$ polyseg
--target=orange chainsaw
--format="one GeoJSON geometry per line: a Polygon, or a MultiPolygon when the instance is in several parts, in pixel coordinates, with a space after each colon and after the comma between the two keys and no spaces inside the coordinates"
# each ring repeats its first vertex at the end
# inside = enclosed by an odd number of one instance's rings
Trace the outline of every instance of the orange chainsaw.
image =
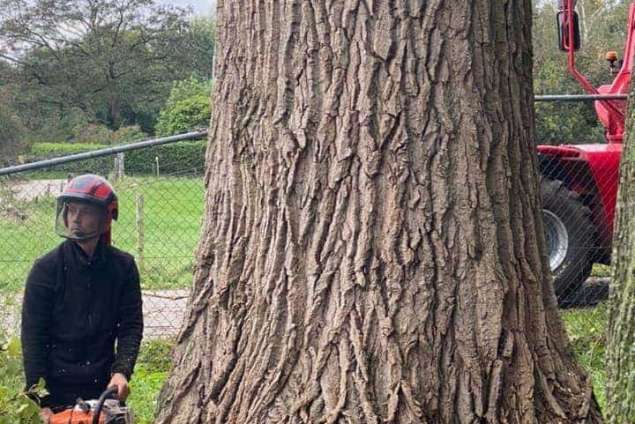
{"type": "Polygon", "coordinates": [[[55,414],[50,417],[49,424],[134,424],[132,413],[129,408],[115,398],[117,391],[117,387],[110,387],[96,400],[83,401],[79,398],[74,407],[67,409],[55,414]]]}

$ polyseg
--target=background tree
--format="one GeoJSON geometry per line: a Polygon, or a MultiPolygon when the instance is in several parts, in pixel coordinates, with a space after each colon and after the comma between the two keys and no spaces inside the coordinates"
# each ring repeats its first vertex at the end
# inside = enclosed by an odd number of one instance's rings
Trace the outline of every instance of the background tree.
{"type": "Polygon", "coordinates": [[[632,90],[629,105],[627,136],[621,162],[616,238],[614,242],[613,265],[610,293],[609,345],[607,352],[607,422],[613,424],[635,422],[635,212],[635,109],[632,101],[634,94],[632,90]]]}
{"type": "MultiPolygon", "coordinates": [[[[577,6],[582,36],[582,47],[575,56],[578,66],[595,85],[608,84],[613,79],[605,59],[605,53],[610,50],[615,50],[621,56],[625,42],[628,5],[631,1],[577,0],[577,6]]],[[[533,34],[534,56],[534,89],[537,94],[550,94],[583,93],[582,89],[567,71],[567,55],[558,49],[557,40],[556,14],[558,10],[556,1],[534,2],[534,21],[533,34]]],[[[592,103],[577,102],[579,103],[536,103],[536,137],[538,144],[583,143],[598,143],[604,140],[604,131],[596,116],[592,103]]]]}
{"type": "Polygon", "coordinates": [[[160,113],[156,127],[158,135],[169,135],[181,133],[197,128],[205,127],[209,126],[211,114],[210,94],[212,89],[212,81],[202,81],[195,78],[181,81],[175,83],[172,89],[169,97],[160,113]]]}
{"type": "MultiPolygon", "coordinates": [[[[6,158],[13,157],[21,150],[23,141],[22,136],[24,129],[18,118],[5,108],[0,108],[0,164],[7,164],[6,158]]],[[[0,92],[0,104],[2,104],[2,95],[0,92]]]]}
{"type": "Polygon", "coordinates": [[[548,275],[538,200],[533,128],[531,34],[531,1],[415,2],[357,2],[315,0],[307,1],[218,2],[219,50],[212,129],[206,164],[206,214],[189,308],[175,348],[175,366],[159,400],[159,423],[212,422],[264,423],[269,422],[428,422],[591,423],[600,421],[590,382],[571,357],[548,275]]]}
{"type": "Polygon", "coordinates": [[[211,24],[190,21],[186,10],[173,7],[158,6],[153,0],[79,0],[6,0],[0,7],[0,39],[5,48],[0,53],[0,57],[15,64],[21,80],[19,86],[36,99],[25,98],[24,103],[36,103],[44,107],[62,110],[61,116],[71,111],[83,111],[88,120],[102,122],[113,130],[124,124],[138,124],[149,130],[154,126],[153,120],[168,94],[173,81],[184,79],[193,74],[210,79],[213,56],[213,28],[211,24]]]}

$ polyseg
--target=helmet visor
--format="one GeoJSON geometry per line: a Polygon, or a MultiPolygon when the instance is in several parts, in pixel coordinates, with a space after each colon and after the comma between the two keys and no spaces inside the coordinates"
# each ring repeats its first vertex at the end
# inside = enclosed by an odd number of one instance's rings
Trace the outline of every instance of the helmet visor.
{"type": "Polygon", "coordinates": [[[62,237],[78,241],[91,239],[99,236],[104,232],[106,225],[106,211],[104,207],[92,203],[86,202],[76,199],[68,199],[60,198],[57,202],[57,206],[55,228],[56,233],[62,237]]]}

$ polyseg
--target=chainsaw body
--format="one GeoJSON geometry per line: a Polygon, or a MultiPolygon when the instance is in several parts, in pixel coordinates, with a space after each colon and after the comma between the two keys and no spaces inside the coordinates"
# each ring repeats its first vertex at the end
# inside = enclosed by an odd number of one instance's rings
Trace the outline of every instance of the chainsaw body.
{"type": "Polygon", "coordinates": [[[90,400],[88,401],[78,400],[75,406],[53,415],[49,420],[49,424],[134,424],[133,416],[131,410],[115,399],[106,399],[107,395],[113,393],[109,390],[102,395],[99,400],[90,400]]]}

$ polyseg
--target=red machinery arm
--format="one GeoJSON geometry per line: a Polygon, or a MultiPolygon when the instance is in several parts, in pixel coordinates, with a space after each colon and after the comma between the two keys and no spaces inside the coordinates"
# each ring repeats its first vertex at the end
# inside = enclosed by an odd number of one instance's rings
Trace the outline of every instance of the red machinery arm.
{"type": "MultiPolygon", "coordinates": [[[[604,95],[627,94],[629,90],[632,65],[635,54],[635,3],[631,4],[629,11],[626,43],[622,67],[610,86],[602,86],[599,90],[590,83],[586,77],[577,70],[575,60],[575,41],[574,12],[576,0],[559,0],[559,8],[564,18],[562,23],[564,30],[562,44],[568,55],[568,71],[580,84],[587,93],[594,95],[604,95]]],[[[622,142],[624,130],[626,102],[619,100],[597,100],[596,109],[599,118],[607,131],[607,139],[609,143],[622,142]]]]}

